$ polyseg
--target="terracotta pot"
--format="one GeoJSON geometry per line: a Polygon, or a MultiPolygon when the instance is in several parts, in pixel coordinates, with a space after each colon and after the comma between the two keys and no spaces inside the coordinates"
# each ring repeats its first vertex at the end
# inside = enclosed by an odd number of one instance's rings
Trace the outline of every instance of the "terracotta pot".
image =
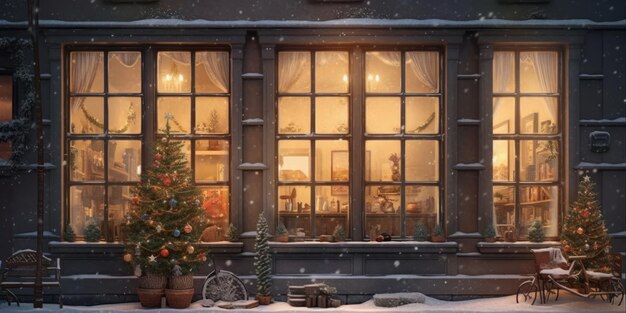
{"type": "Polygon", "coordinates": [[[271,295],[265,295],[267,296],[261,295],[257,295],[255,299],[259,302],[259,305],[268,305],[272,302],[272,298],[271,295]]]}
{"type": "Polygon", "coordinates": [[[484,238],[485,242],[487,242],[492,243],[496,241],[496,238],[494,237],[488,237],[484,238]]]}
{"type": "Polygon", "coordinates": [[[516,242],[517,240],[517,236],[515,230],[508,230],[504,232],[504,237],[507,242],[516,242]]]}
{"type": "Polygon", "coordinates": [[[279,242],[288,242],[289,240],[289,235],[287,234],[283,234],[285,235],[278,235],[274,236],[274,241],[279,242]]]}
{"type": "Polygon", "coordinates": [[[193,288],[189,289],[180,289],[182,290],[174,289],[165,289],[165,294],[167,302],[167,306],[171,308],[183,309],[189,307],[191,303],[194,293],[194,289],[193,288]]]}
{"type": "Polygon", "coordinates": [[[332,242],[333,240],[333,236],[331,235],[320,235],[319,238],[320,242],[332,242]]]}
{"type": "Polygon", "coordinates": [[[432,237],[431,235],[431,241],[434,242],[445,242],[446,240],[447,239],[443,236],[437,236],[433,235],[432,237]]]}
{"type": "Polygon", "coordinates": [[[138,288],[137,293],[142,307],[149,308],[161,308],[161,300],[164,294],[164,289],[148,289],[138,288]]]}
{"type": "Polygon", "coordinates": [[[185,289],[189,289],[193,288],[193,275],[183,275],[179,276],[170,276],[169,278],[169,282],[168,287],[171,289],[175,289],[180,290],[185,289]]]}

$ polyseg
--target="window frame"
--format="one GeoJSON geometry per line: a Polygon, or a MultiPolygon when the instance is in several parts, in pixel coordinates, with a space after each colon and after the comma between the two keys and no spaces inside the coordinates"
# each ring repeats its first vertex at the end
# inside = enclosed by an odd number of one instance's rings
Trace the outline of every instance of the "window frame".
{"type": "MultiPolygon", "coordinates": [[[[493,154],[494,140],[501,140],[513,141],[515,148],[515,155],[513,155],[515,165],[514,169],[515,175],[514,179],[507,181],[494,181],[492,176],[490,177],[492,193],[494,186],[513,187],[514,193],[514,215],[515,221],[514,230],[519,239],[528,239],[528,235],[519,235],[524,226],[521,221],[522,209],[521,194],[524,187],[536,186],[557,187],[557,195],[556,220],[554,224],[557,236],[546,236],[546,239],[557,239],[561,230],[562,219],[565,208],[564,204],[566,175],[565,168],[566,119],[565,115],[566,111],[565,103],[566,81],[566,53],[563,47],[555,45],[495,45],[492,53],[503,52],[514,52],[515,71],[514,75],[515,83],[513,92],[494,92],[493,85],[495,66],[494,59],[491,60],[493,68],[491,75],[492,81],[490,86],[491,94],[488,111],[491,112],[491,125],[494,117],[493,102],[496,97],[514,98],[515,106],[515,131],[507,134],[493,134],[493,125],[488,131],[491,139],[489,143],[493,154]],[[558,145],[557,169],[559,177],[553,181],[546,181],[542,182],[538,180],[528,181],[521,180],[521,156],[520,158],[521,144],[523,140],[540,141],[556,141],[558,145]],[[552,93],[538,92],[521,92],[520,57],[521,52],[557,52],[557,72],[555,76],[557,80],[557,91],[552,93]],[[521,133],[521,97],[535,97],[545,97],[556,98],[557,112],[556,116],[557,130],[554,134],[532,133],[521,133]]],[[[497,238],[504,238],[504,234],[497,234],[494,196],[492,196],[493,225],[496,231],[497,238]]],[[[491,168],[493,172],[493,160],[489,160],[491,168]]]]}
{"type": "MultiPolygon", "coordinates": [[[[231,47],[223,45],[177,45],[167,44],[157,45],[149,44],[131,45],[105,44],[95,45],[68,45],[64,47],[63,54],[62,104],[63,146],[64,160],[69,162],[70,152],[70,141],[75,140],[102,140],[104,144],[104,154],[108,159],[108,141],[113,140],[139,140],[141,144],[141,157],[142,171],[149,167],[153,157],[151,153],[154,147],[154,141],[164,136],[158,132],[157,100],[160,95],[185,96],[192,97],[190,93],[173,94],[169,93],[159,93],[157,88],[158,72],[158,53],[164,51],[183,51],[187,52],[206,51],[228,52],[228,76],[229,92],[219,95],[228,97],[228,125],[229,129],[227,134],[194,134],[194,139],[187,134],[172,134],[172,137],[180,138],[194,144],[196,140],[205,139],[214,139],[219,135],[229,142],[229,153],[227,161],[229,165],[228,181],[223,182],[209,183],[205,181],[198,184],[195,180],[193,147],[191,148],[190,165],[194,184],[198,187],[216,185],[228,187],[228,203],[229,223],[234,219],[231,210],[233,205],[232,190],[234,181],[232,177],[233,163],[233,143],[234,139],[232,126],[233,102],[232,96],[233,92],[233,53],[231,47]],[[74,96],[95,96],[103,98],[104,122],[106,126],[108,119],[108,99],[110,94],[108,90],[108,52],[139,52],[141,56],[141,91],[137,93],[120,92],[111,94],[115,97],[141,97],[141,114],[137,117],[141,122],[141,131],[136,134],[112,134],[103,132],[99,134],[70,134],[70,99],[74,96]],[[103,93],[70,93],[70,65],[72,52],[103,52],[103,93]]],[[[109,192],[109,186],[133,186],[140,182],[129,181],[112,181],[108,179],[108,160],[104,166],[105,179],[101,181],[71,181],[70,166],[64,166],[62,183],[62,230],[70,223],[72,215],[70,204],[70,187],[75,186],[102,186],[104,190],[103,200],[104,214],[102,222],[105,228],[101,230],[103,240],[109,242],[116,241],[120,238],[112,238],[108,230],[109,192]]],[[[195,64],[191,63],[192,85],[195,81],[194,69],[195,64]]],[[[195,116],[192,111],[191,121],[195,121],[195,116]]],[[[201,96],[214,94],[201,93],[201,96]]],[[[195,99],[197,93],[192,96],[195,99]]],[[[190,126],[195,127],[195,123],[190,126]]]]}

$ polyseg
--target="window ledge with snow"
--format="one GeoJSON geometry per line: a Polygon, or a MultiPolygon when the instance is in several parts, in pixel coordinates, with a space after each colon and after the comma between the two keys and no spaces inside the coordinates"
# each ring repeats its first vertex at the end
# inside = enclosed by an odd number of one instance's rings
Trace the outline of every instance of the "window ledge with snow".
{"type": "Polygon", "coordinates": [[[431,242],[405,241],[374,242],[360,241],[330,242],[308,241],[303,242],[290,242],[286,243],[276,242],[270,242],[270,248],[275,253],[369,253],[438,253],[456,253],[458,250],[458,242],[447,242],[435,243],[431,242]]]}
{"type": "MultiPolygon", "coordinates": [[[[51,241],[49,245],[50,252],[54,254],[122,254],[125,249],[124,243],[118,242],[87,242],[83,241],[69,242],[65,242],[51,241]]],[[[239,242],[234,242],[220,241],[218,242],[202,242],[198,244],[198,247],[209,250],[213,253],[241,253],[243,249],[243,243],[239,242]]]]}
{"type": "Polygon", "coordinates": [[[488,242],[481,242],[477,243],[477,247],[480,253],[487,254],[527,254],[531,253],[530,249],[537,249],[549,247],[560,247],[560,242],[556,241],[533,242],[527,241],[518,241],[516,242],[496,242],[492,243],[488,242]]]}

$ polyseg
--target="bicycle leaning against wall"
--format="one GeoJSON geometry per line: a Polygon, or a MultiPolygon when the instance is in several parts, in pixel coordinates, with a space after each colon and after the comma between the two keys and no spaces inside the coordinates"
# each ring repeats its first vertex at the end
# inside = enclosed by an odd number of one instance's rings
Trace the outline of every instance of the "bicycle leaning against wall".
{"type": "Polygon", "coordinates": [[[218,268],[212,256],[209,258],[209,265],[213,269],[207,276],[204,282],[202,290],[203,302],[203,306],[211,306],[216,302],[221,300],[231,302],[239,300],[248,300],[248,294],[244,284],[235,274],[229,271],[222,270],[218,268]]]}

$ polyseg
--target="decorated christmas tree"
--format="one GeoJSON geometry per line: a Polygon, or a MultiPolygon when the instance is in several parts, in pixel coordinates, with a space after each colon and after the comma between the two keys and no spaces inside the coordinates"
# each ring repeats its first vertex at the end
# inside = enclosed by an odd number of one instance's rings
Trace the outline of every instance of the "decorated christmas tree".
{"type": "Polygon", "coordinates": [[[263,296],[267,296],[271,295],[272,283],[272,267],[271,269],[272,261],[269,246],[269,229],[267,221],[263,215],[263,213],[261,213],[258,218],[256,230],[256,238],[255,247],[256,255],[254,259],[254,266],[257,279],[257,295],[263,296]]]}
{"type": "Polygon", "coordinates": [[[170,128],[168,119],[164,137],[156,141],[155,148],[153,152],[153,164],[142,176],[142,182],[135,187],[131,188],[131,210],[127,216],[126,235],[126,252],[124,256],[124,260],[133,264],[135,268],[139,267],[143,273],[162,275],[185,275],[190,273],[201,263],[206,261],[206,252],[195,247],[205,226],[205,216],[200,202],[201,194],[199,189],[192,184],[190,171],[187,166],[185,157],[182,151],[183,143],[170,137],[170,128]]]}
{"type": "Polygon", "coordinates": [[[587,256],[588,258],[584,261],[584,265],[589,269],[605,272],[610,272],[610,257],[609,252],[611,248],[608,235],[601,212],[597,194],[594,190],[595,184],[586,174],[578,185],[578,190],[576,199],[564,220],[563,228],[561,234],[561,241],[565,255],[587,256]]]}

